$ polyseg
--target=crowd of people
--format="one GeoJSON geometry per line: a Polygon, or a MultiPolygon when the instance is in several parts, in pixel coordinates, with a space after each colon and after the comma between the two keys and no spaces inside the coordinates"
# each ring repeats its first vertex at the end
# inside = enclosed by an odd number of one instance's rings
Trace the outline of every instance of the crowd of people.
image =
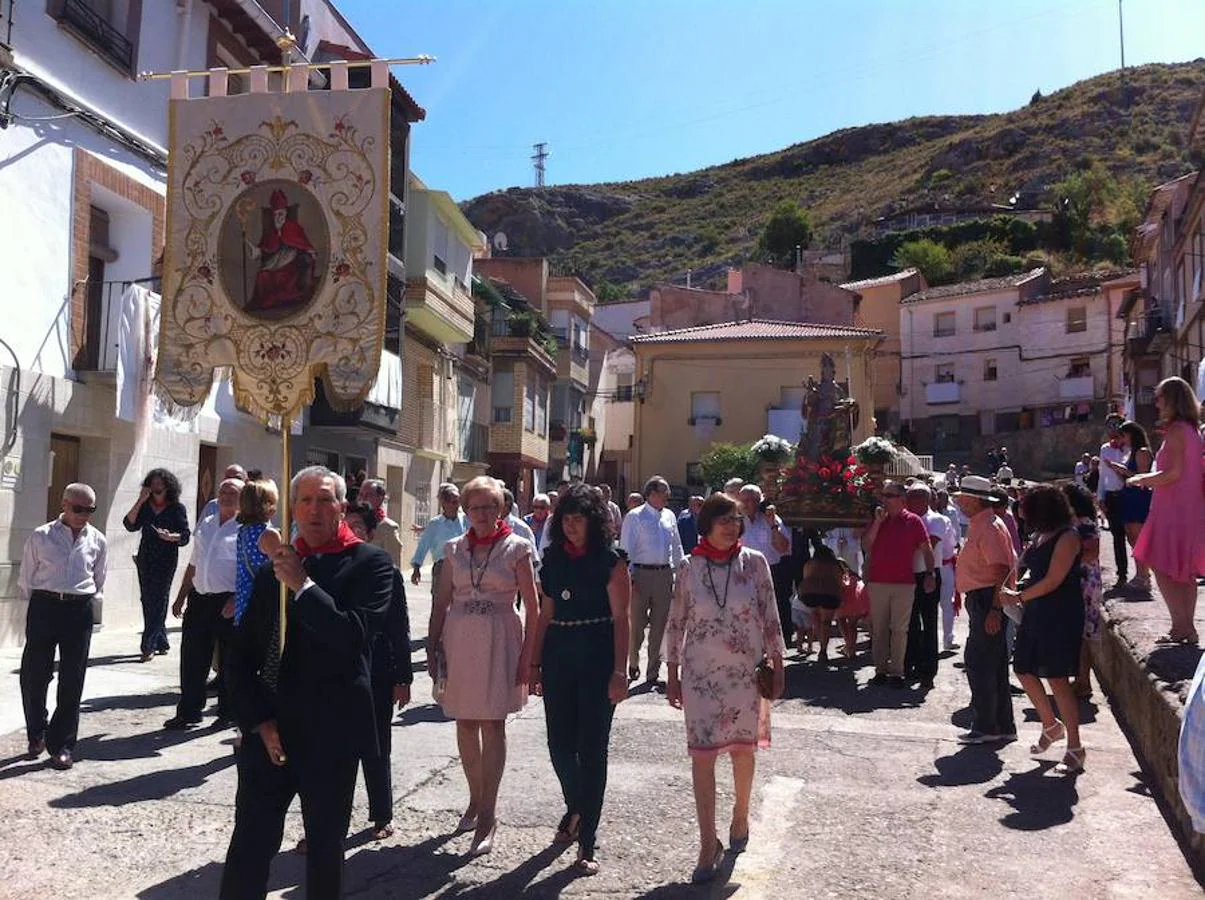
{"type": "MultiPolygon", "coordinates": [[[[992,477],[964,470],[882,484],[874,517],[867,527],[804,531],[788,526],[757,486],[734,479],[709,497],[691,496],[675,515],[668,481],[655,475],[619,509],[606,488],[567,482],[535,497],[521,518],[504,483],[486,476],[437,489],[441,511],[422,528],[408,580],[416,586],[430,557],[432,604],[425,649],[434,698],[454,724],[469,800],[455,831],[472,833],[470,856],[489,854],[497,838],[497,797],[507,762],[506,720],[536,694],[543,700],[549,756],[565,801],[552,841],[577,845],[576,870],[594,875],[614,710],[641,678],[683,712],[700,838],[692,882],[712,880],[725,853],[746,849],[756,749],[770,744],[770,703],[783,695],[788,651],[824,666],[843,664],[859,654],[859,626],[867,626],[874,672],[867,689],[932,689],[943,651],[955,651],[954,617],[965,608],[970,627],[963,654],[973,721],[959,742],[995,746],[1017,738],[1009,664],[1042,723],[1029,752],[1039,757],[1065,741],[1059,772],[1076,775],[1086,767],[1076,699],[1089,693],[1090,648],[1101,632],[1100,513],[1157,581],[1173,617],[1167,642],[1195,642],[1196,579],[1205,569],[1205,528],[1198,402],[1186,382],[1169,378],[1155,393],[1166,434],[1153,458],[1141,429],[1124,422],[1100,453],[1108,468],[1091,465],[1063,486],[1017,480],[999,452],[992,477]],[[726,850],[717,830],[716,760],[731,758],[735,789],[726,850]],[[834,625],[843,641],[838,662],[827,655],[834,625]],[[1125,527],[1141,511],[1140,528],[1125,527]]],[[[195,529],[190,529],[177,478],[163,469],[151,470],[123,524],[141,535],[137,559],[144,623],[138,657],[147,663],[169,650],[165,615],[181,547],[192,551],[172,613],[182,618],[179,704],[164,728],[187,729],[201,725],[210,668],[216,668],[216,726],[238,725],[236,818],[222,879],[222,897],[262,897],[293,797],[302,800],[308,890],[315,896],[338,896],[357,772],[363,767],[375,839],[393,834],[389,755],[392,716],[412,698],[411,639],[398,524],[387,517],[384,482],[364,477],[353,499],[342,476],[316,465],[297,472],[289,485],[294,530],[286,537],[273,526],[280,488],[261,474],[230,466],[195,529]]],[[[106,583],[105,537],[88,522],[97,500],[88,485],[72,484],[64,492],[61,516],[36,531],[25,548],[20,585],[31,601],[21,679],[31,759],[48,751],[55,768],[71,767],[93,615],[106,583]],[[48,720],[46,698],[56,647],[60,655],[58,704],[48,720]]]]}

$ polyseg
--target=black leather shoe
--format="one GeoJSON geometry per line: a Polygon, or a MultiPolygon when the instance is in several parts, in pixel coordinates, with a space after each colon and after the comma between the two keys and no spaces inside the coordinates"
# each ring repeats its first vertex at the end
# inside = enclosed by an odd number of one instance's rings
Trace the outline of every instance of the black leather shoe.
{"type": "Polygon", "coordinates": [[[198,726],[201,722],[201,718],[185,718],[179,715],[176,715],[166,721],[163,727],[168,730],[186,730],[198,726]]]}
{"type": "Polygon", "coordinates": [[[31,739],[28,744],[27,759],[31,760],[35,760],[39,758],[46,748],[45,742],[44,738],[40,738],[31,739]]]}
{"type": "Polygon", "coordinates": [[[877,673],[869,682],[869,684],[875,686],[882,686],[888,684],[888,678],[886,674],[882,673],[877,673]]]}
{"type": "Polygon", "coordinates": [[[72,768],[74,762],[70,750],[63,749],[55,753],[51,757],[50,764],[54,769],[61,770],[67,770],[72,768]]]}

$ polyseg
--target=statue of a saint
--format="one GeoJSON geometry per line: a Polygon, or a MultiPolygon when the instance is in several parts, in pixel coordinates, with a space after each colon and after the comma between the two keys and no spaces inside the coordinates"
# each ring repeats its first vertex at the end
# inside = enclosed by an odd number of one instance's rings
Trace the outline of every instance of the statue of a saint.
{"type": "Polygon", "coordinates": [[[825,455],[832,457],[847,454],[852,442],[852,433],[858,422],[858,405],[835,380],[836,366],[831,356],[826,353],[821,357],[821,379],[818,384],[812,377],[808,378],[801,412],[805,423],[800,449],[807,458],[814,461],[825,455]]]}

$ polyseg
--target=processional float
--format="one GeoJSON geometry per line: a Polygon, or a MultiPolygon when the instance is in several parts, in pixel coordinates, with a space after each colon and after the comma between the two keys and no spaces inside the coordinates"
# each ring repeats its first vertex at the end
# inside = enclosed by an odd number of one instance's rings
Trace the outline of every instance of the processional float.
{"type": "MultiPolygon", "coordinates": [[[[322,378],[325,397],[336,410],[353,410],[361,404],[377,377],[385,330],[389,196],[390,112],[389,65],[432,63],[427,57],[146,74],[141,79],[170,79],[167,215],[156,386],[172,403],[192,408],[206,400],[217,369],[230,368],[235,405],[281,433],[281,533],[289,535],[290,428],[315,395],[315,378],[322,378]],[[248,76],[249,92],[228,96],[229,75],[248,76]],[[349,88],[349,73],[356,68],[370,71],[369,87],[349,88]],[[203,96],[190,96],[190,86],[208,86],[203,96]]],[[[285,642],[286,588],[280,586],[281,650],[285,642]]],[[[286,36],[281,47],[287,57],[292,41],[286,36]]]]}

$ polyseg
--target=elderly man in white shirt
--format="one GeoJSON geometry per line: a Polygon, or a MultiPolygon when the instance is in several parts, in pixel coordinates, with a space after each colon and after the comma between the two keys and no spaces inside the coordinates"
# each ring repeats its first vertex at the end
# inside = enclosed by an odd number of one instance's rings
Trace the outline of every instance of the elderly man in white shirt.
{"type": "Polygon", "coordinates": [[[624,519],[621,531],[620,546],[629,558],[632,581],[630,613],[629,681],[635,681],[639,676],[639,655],[647,628],[649,641],[646,681],[653,685],[659,680],[662,646],[674,585],[674,572],[685,558],[674,514],[667,508],[670,492],[669,483],[662,476],[654,476],[646,482],[643,492],[644,503],[631,510],[624,519]]]}
{"type": "MultiPolygon", "coordinates": [[[[183,617],[180,663],[180,697],[175,715],[163,723],[167,730],[184,730],[200,724],[206,700],[206,683],[216,646],[224,650],[232,632],[238,564],[237,550],[239,498],[245,482],[229,477],[218,486],[218,512],[199,521],[193,535],[193,552],[171,612],[177,618],[183,617]]],[[[225,681],[219,668],[216,728],[230,722],[225,681]]]]}
{"type": "Polygon", "coordinates": [[[932,510],[946,519],[949,525],[942,538],[940,546],[935,546],[934,550],[939,572],[939,594],[942,619],[943,641],[943,649],[948,651],[956,649],[953,631],[954,619],[955,561],[960,544],[961,532],[956,513],[950,502],[948,491],[943,488],[939,488],[933,491],[932,502],[932,510]]]}
{"type": "MultiPolygon", "coordinates": [[[[929,566],[923,546],[915,551],[913,557],[913,569],[916,576],[916,586],[909,629],[905,668],[920,681],[922,689],[933,689],[939,659],[937,629],[938,612],[945,574],[939,569],[934,590],[925,590],[925,578],[929,566]]],[[[936,563],[954,527],[946,517],[932,509],[932,492],[924,482],[916,482],[906,489],[907,509],[922,518],[932,547],[932,555],[936,563]]]]}
{"type": "Polygon", "coordinates": [[[96,507],[95,491],[86,484],[72,483],[63,491],[61,516],[35,530],[24,546],[18,581],[19,592],[28,602],[25,645],[20,666],[20,683],[28,740],[28,759],[37,759],[45,749],[50,753],[53,768],[70,769],[77,737],[80,705],[94,621],[94,603],[101,602],[107,571],[107,544],[104,535],[88,522],[96,507]],[[46,704],[48,687],[53,675],[56,647],[59,655],[58,682],[54,715],[48,721],[46,704]]]}
{"type": "Polygon", "coordinates": [[[763,507],[763,493],[757,485],[748,484],[741,487],[738,501],[745,520],[744,531],[741,539],[744,546],[762,553],[770,564],[780,622],[787,648],[791,648],[794,636],[790,600],[793,589],[791,570],[791,533],[772,505],[763,507]]]}

